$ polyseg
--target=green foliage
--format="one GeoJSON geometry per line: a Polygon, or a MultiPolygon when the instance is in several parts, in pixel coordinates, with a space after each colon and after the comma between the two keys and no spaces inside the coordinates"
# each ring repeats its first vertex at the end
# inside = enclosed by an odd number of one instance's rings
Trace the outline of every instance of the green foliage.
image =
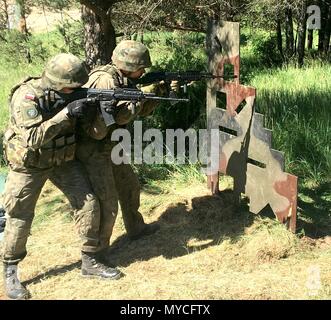
{"type": "Polygon", "coordinates": [[[285,158],[287,162],[287,170],[303,178],[307,178],[317,181],[327,180],[331,178],[330,169],[331,114],[329,103],[331,96],[330,88],[331,82],[331,65],[313,65],[302,70],[291,67],[285,69],[265,70],[252,79],[252,85],[257,87],[257,110],[266,116],[266,125],[273,130],[273,144],[275,148],[285,152],[285,158]]]}
{"type": "Polygon", "coordinates": [[[53,215],[58,213],[61,212],[66,212],[66,213],[64,217],[66,220],[71,216],[67,213],[69,212],[70,214],[70,209],[65,207],[67,205],[64,203],[63,196],[59,195],[54,197],[49,201],[48,201],[46,206],[42,206],[40,212],[35,216],[34,221],[34,228],[38,227],[39,226],[46,221],[50,219],[53,215]],[[68,210],[63,210],[66,209],[68,210]]]}
{"type": "Polygon", "coordinates": [[[78,56],[82,56],[84,52],[84,46],[83,39],[82,35],[84,31],[83,29],[83,25],[82,21],[77,21],[73,22],[69,20],[64,20],[62,24],[57,27],[59,32],[63,38],[64,46],[68,52],[69,52],[78,56]]]}
{"type": "Polygon", "coordinates": [[[7,64],[22,64],[29,63],[32,65],[44,64],[50,57],[60,52],[71,52],[82,57],[83,55],[83,49],[81,36],[82,32],[80,23],[70,23],[66,20],[63,25],[66,29],[65,33],[61,28],[57,30],[46,33],[34,34],[27,36],[16,30],[4,31],[1,33],[2,37],[0,40],[0,59],[7,64]],[[32,60],[31,64],[29,60],[32,60]]]}
{"type": "Polygon", "coordinates": [[[260,32],[251,38],[251,47],[252,53],[256,59],[260,61],[263,65],[268,66],[274,66],[281,65],[283,61],[281,56],[277,47],[277,39],[276,35],[265,32],[260,32]]]}
{"type": "Polygon", "coordinates": [[[24,61],[29,62],[30,58],[32,57],[37,60],[42,59],[46,56],[46,51],[41,42],[37,38],[32,36],[30,37],[23,34],[15,30],[10,31],[2,32],[2,38],[0,50],[0,55],[8,64],[12,61],[24,61]]]}
{"type": "MultiPolygon", "coordinates": [[[[285,152],[286,170],[302,178],[298,181],[311,180],[316,182],[330,179],[331,163],[330,143],[331,139],[331,115],[329,105],[331,98],[330,90],[331,66],[321,61],[307,61],[307,67],[301,70],[291,66],[280,68],[275,67],[273,62],[264,60],[268,50],[263,45],[273,39],[261,30],[255,31],[243,29],[241,49],[241,81],[245,84],[255,86],[257,90],[257,110],[266,116],[266,126],[273,130],[273,148],[285,152]]],[[[75,23],[64,27],[65,31],[57,30],[44,34],[34,34],[29,37],[29,46],[33,63],[27,63],[22,48],[27,45],[18,33],[12,32],[5,35],[8,42],[2,42],[0,49],[0,105],[2,109],[0,120],[0,132],[3,132],[8,120],[7,97],[11,87],[26,75],[40,75],[46,60],[54,54],[71,51],[84,57],[79,35],[81,24],[75,23]]],[[[207,61],[204,47],[205,35],[179,32],[170,33],[152,32],[144,35],[144,42],[150,48],[153,64],[153,70],[166,69],[170,71],[185,70],[197,70],[206,71],[207,61]]],[[[205,99],[206,82],[202,81],[196,83],[188,88],[188,94],[191,100],[188,104],[184,103],[175,105],[163,104],[158,107],[152,117],[143,118],[144,128],[181,128],[186,129],[190,127],[199,128],[206,128],[205,99]]],[[[162,167],[142,169],[147,175],[155,178],[166,177],[174,168],[162,167]]]]}
{"type": "MultiPolygon", "coordinates": [[[[206,71],[207,58],[204,49],[204,45],[205,35],[192,33],[175,32],[173,33],[153,33],[146,36],[144,41],[150,49],[153,63],[152,70],[182,71],[193,70],[206,71]]],[[[201,119],[201,115],[204,113],[206,84],[203,80],[199,83],[196,83],[188,88],[188,95],[190,99],[190,103],[180,103],[173,105],[167,103],[163,103],[154,111],[153,118],[147,119],[147,125],[155,128],[159,128],[163,130],[167,128],[180,128],[187,129],[201,119]]]]}
{"type": "Polygon", "coordinates": [[[206,177],[202,172],[200,164],[193,164],[189,163],[184,165],[172,164],[165,163],[161,164],[148,165],[144,164],[135,166],[135,170],[139,177],[140,182],[143,184],[145,189],[148,190],[152,185],[154,190],[158,189],[159,184],[162,180],[166,184],[170,182],[172,185],[176,182],[177,185],[185,185],[199,183],[206,183],[206,177]]]}

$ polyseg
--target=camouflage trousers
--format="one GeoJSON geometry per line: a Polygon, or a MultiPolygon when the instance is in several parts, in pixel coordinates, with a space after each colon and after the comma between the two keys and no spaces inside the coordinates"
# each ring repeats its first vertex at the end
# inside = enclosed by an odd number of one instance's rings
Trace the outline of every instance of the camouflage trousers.
{"type": "Polygon", "coordinates": [[[86,171],[94,193],[98,198],[100,206],[100,223],[98,233],[99,233],[100,245],[102,249],[108,247],[112,233],[118,210],[118,199],[114,181],[112,168],[109,164],[110,158],[110,153],[104,152],[99,152],[99,141],[95,140],[77,144],[76,155],[77,159],[82,163],[86,171]]]}
{"type": "Polygon", "coordinates": [[[100,251],[98,233],[100,218],[100,210],[98,202],[92,191],[83,167],[78,161],[70,161],[50,169],[24,169],[17,171],[10,170],[6,181],[3,202],[8,218],[6,224],[3,247],[2,257],[4,262],[8,264],[14,264],[24,259],[27,253],[26,249],[26,245],[34,216],[35,207],[43,186],[48,179],[65,194],[74,210],[74,215],[75,223],[82,241],[82,251],[91,252],[100,251]]]}
{"type": "Polygon", "coordinates": [[[76,154],[78,160],[82,162],[87,172],[94,192],[98,198],[100,205],[100,233],[99,235],[101,246],[106,248],[109,244],[118,211],[118,200],[121,204],[122,216],[126,230],[129,236],[139,233],[144,226],[144,220],[138,209],[140,205],[140,188],[139,181],[131,166],[127,164],[116,165],[111,162],[111,154],[112,146],[104,141],[94,141],[84,141],[84,143],[78,143],[76,154]]]}
{"type": "Polygon", "coordinates": [[[140,184],[138,178],[130,164],[122,164],[116,165],[113,163],[111,163],[113,169],[114,175],[115,183],[117,190],[122,213],[122,216],[127,233],[129,236],[133,236],[139,233],[143,228],[145,223],[141,214],[139,211],[140,203],[140,184]]]}

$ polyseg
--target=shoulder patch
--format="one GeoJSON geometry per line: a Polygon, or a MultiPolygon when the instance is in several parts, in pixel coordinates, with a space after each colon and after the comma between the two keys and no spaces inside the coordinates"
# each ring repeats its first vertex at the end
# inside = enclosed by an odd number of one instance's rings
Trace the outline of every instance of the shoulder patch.
{"type": "Polygon", "coordinates": [[[26,110],[26,115],[28,119],[33,119],[37,117],[39,113],[37,109],[35,107],[31,107],[27,109],[26,110]]]}
{"type": "Polygon", "coordinates": [[[36,98],[34,94],[30,93],[28,93],[25,95],[25,99],[31,100],[35,100],[35,98],[36,98]]]}

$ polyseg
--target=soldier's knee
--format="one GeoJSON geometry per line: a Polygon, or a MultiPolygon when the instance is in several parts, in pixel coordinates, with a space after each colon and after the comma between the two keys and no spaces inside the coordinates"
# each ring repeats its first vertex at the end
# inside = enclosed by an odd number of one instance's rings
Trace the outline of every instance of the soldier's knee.
{"type": "Polygon", "coordinates": [[[96,196],[92,193],[85,193],[81,192],[83,193],[78,193],[69,197],[69,200],[72,206],[75,210],[79,210],[90,211],[100,210],[99,202],[96,196]]]}
{"type": "Polygon", "coordinates": [[[95,196],[91,194],[87,196],[83,206],[77,210],[76,209],[75,215],[75,219],[78,229],[79,234],[84,237],[91,238],[95,238],[97,233],[99,229],[100,221],[100,206],[99,202],[95,196]]]}
{"type": "Polygon", "coordinates": [[[93,194],[89,194],[86,196],[86,200],[84,202],[84,206],[83,204],[84,211],[88,211],[95,212],[95,214],[100,214],[100,204],[98,198],[93,194]]]}

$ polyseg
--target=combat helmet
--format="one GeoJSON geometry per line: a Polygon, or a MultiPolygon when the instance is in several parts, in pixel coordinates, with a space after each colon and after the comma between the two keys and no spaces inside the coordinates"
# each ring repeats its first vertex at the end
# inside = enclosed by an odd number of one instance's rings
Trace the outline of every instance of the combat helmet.
{"type": "Polygon", "coordinates": [[[46,66],[42,76],[42,88],[50,88],[59,91],[65,87],[70,88],[76,88],[81,86],[85,84],[88,80],[88,70],[86,65],[84,62],[74,55],[69,53],[60,53],[49,60],[46,66]]]}
{"type": "Polygon", "coordinates": [[[150,56],[149,51],[146,46],[139,42],[131,40],[122,40],[116,47],[113,52],[112,57],[112,61],[115,66],[120,69],[125,71],[134,72],[142,68],[146,68],[151,67],[151,60],[150,56]]]}

